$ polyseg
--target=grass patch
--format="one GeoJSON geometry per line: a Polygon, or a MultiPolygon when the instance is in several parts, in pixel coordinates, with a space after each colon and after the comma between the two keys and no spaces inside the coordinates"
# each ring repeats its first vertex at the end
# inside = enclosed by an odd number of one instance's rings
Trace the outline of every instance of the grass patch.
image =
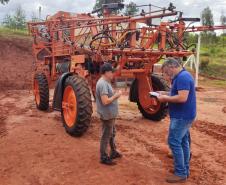
{"type": "Polygon", "coordinates": [[[223,88],[226,89],[226,80],[218,80],[206,78],[205,78],[201,80],[199,80],[199,84],[209,87],[223,88]]]}
{"type": "Polygon", "coordinates": [[[226,80],[226,47],[216,45],[212,45],[210,46],[201,48],[200,61],[200,71],[206,75],[219,78],[222,78],[226,80]]]}
{"type": "Polygon", "coordinates": [[[28,34],[28,30],[17,30],[11,29],[4,27],[0,27],[0,36],[7,37],[14,36],[21,37],[25,37],[29,36],[28,34]]]}

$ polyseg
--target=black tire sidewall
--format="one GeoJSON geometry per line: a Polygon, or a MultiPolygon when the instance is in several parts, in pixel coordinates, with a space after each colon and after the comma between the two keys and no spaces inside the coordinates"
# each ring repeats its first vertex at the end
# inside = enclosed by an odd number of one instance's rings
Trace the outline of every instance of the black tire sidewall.
{"type": "Polygon", "coordinates": [[[73,89],[76,97],[77,103],[76,107],[77,109],[77,113],[75,121],[73,126],[69,127],[66,123],[64,118],[63,109],[61,109],[61,113],[64,127],[65,127],[66,132],[73,136],[80,136],[84,134],[82,133],[85,133],[89,126],[91,118],[92,113],[92,109],[91,94],[89,90],[87,82],[83,78],[78,76],[79,75],[68,76],[64,84],[63,94],[64,93],[64,89],[68,86],[71,86],[73,89]],[[87,107],[83,108],[81,104],[79,102],[83,95],[86,96],[88,96],[88,101],[86,98],[85,100],[88,105],[87,107]],[[82,89],[78,89],[81,87],[81,85],[85,93],[82,94],[77,91],[81,90],[82,89]],[[85,121],[80,120],[82,117],[86,117],[82,119],[85,121]],[[83,87],[85,86],[86,88],[84,89],[83,87]],[[89,110],[89,107],[91,111],[87,111],[89,110]],[[85,110],[85,114],[84,112],[85,110]]]}
{"type": "Polygon", "coordinates": [[[36,73],[34,79],[35,80],[38,82],[39,94],[40,98],[40,102],[38,105],[35,99],[36,106],[39,110],[43,110],[44,111],[48,110],[49,106],[49,90],[48,81],[45,74],[43,73],[36,73]]]}

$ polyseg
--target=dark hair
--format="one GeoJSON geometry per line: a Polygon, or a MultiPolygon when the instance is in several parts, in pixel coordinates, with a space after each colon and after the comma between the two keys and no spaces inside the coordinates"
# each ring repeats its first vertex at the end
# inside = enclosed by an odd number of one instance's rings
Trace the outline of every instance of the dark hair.
{"type": "Polygon", "coordinates": [[[162,70],[164,67],[173,67],[177,68],[183,66],[181,64],[181,60],[177,58],[169,57],[170,58],[166,58],[162,66],[162,70]]]}
{"type": "Polygon", "coordinates": [[[105,63],[101,66],[100,70],[101,74],[105,74],[106,72],[111,71],[113,72],[113,68],[111,64],[109,63],[105,63]]]}

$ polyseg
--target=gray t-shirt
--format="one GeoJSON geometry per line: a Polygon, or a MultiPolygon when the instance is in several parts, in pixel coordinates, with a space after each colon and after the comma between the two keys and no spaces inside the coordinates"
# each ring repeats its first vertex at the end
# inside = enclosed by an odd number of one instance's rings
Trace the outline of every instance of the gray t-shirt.
{"type": "Polygon", "coordinates": [[[116,118],[118,114],[118,103],[116,98],[112,103],[111,103],[107,105],[103,105],[102,101],[101,100],[101,96],[106,95],[110,98],[111,97],[115,94],[114,93],[111,85],[109,82],[102,78],[100,78],[97,83],[96,86],[96,99],[97,111],[100,116],[100,118],[104,120],[108,120],[116,118]]]}

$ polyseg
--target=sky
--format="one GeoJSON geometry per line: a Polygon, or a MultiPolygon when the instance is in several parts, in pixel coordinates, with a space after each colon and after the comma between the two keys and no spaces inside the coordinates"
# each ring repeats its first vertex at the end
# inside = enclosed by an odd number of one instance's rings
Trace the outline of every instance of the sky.
{"type": "MultiPolygon", "coordinates": [[[[91,12],[95,3],[95,0],[10,0],[9,4],[4,5],[0,5],[0,22],[2,22],[6,14],[12,14],[15,10],[17,6],[21,5],[23,9],[24,9],[26,13],[27,19],[31,19],[32,13],[38,15],[38,10],[41,5],[42,9],[42,17],[44,20],[47,15],[52,15],[58,11],[62,10],[63,11],[67,11],[77,13],[85,12],[86,13],[91,12]]],[[[171,1],[166,0],[133,0],[137,5],[148,4],[150,3],[158,6],[167,7],[170,2],[172,2],[177,8],[177,10],[184,12],[184,17],[200,17],[200,14],[203,9],[208,6],[211,8],[214,18],[215,25],[220,25],[220,18],[222,10],[226,16],[226,0],[169,0],[171,1]]],[[[129,4],[130,0],[125,0],[125,4],[129,4]]]]}

